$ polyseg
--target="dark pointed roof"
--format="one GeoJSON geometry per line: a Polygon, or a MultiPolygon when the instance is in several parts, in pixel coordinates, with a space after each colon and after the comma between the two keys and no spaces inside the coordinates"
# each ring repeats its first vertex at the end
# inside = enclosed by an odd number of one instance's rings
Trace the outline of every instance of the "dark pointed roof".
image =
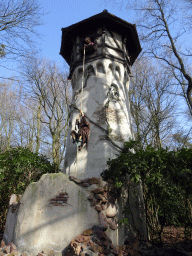
{"type": "Polygon", "coordinates": [[[136,25],[134,24],[129,23],[122,19],[110,13],[106,10],[104,10],[104,11],[98,14],[65,28],[62,28],[62,39],[60,52],[61,56],[65,59],[68,64],[70,65],[70,61],[73,44],[74,44],[75,37],[84,35],[86,30],[87,30],[88,33],[95,32],[98,28],[103,26],[105,24],[106,28],[110,29],[115,32],[117,32],[125,37],[127,37],[127,41],[126,44],[129,54],[131,57],[131,63],[132,65],[141,51],[141,48],[136,28],[136,25]]]}

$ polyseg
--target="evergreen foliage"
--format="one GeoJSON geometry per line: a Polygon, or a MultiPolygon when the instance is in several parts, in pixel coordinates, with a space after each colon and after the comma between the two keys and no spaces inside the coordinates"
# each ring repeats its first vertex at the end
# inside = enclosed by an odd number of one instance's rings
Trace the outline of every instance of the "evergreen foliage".
{"type": "Polygon", "coordinates": [[[27,187],[31,182],[35,182],[39,180],[42,175],[46,173],[54,173],[59,172],[59,168],[55,165],[49,162],[46,157],[33,152],[26,148],[19,147],[17,148],[13,148],[3,153],[0,153],[0,207],[1,211],[0,216],[0,220],[1,230],[4,227],[7,209],[8,209],[9,199],[12,194],[22,195],[27,187]]]}
{"type": "Polygon", "coordinates": [[[102,176],[105,180],[112,180],[117,188],[123,188],[128,190],[132,183],[130,182],[141,183],[143,188],[147,224],[150,235],[159,235],[161,241],[161,236],[164,226],[169,225],[177,225],[185,227],[186,234],[191,230],[192,216],[192,209],[191,205],[192,199],[192,190],[190,189],[192,186],[192,149],[188,148],[181,148],[174,151],[170,151],[161,147],[157,149],[151,146],[147,146],[144,150],[139,142],[135,141],[131,141],[124,144],[124,151],[115,159],[110,160],[107,162],[108,166],[107,170],[103,171],[102,176]]]}

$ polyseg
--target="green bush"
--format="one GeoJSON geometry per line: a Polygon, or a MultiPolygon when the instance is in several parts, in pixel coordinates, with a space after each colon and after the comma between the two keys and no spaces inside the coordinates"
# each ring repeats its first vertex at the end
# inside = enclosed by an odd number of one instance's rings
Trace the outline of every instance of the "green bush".
{"type": "Polygon", "coordinates": [[[116,159],[108,160],[108,169],[102,173],[102,177],[106,180],[112,180],[116,187],[127,189],[128,192],[131,185],[131,181],[136,183],[141,182],[143,188],[147,225],[148,225],[148,229],[151,235],[158,234],[161,241],[161,234],[165,225],[178,225],[183,226],[187,229],[191,227],[192,219],[192,209],[191,205],[192,193],[191,186],[192,188],[192,149],[187,148],[177,149],[177,151],[169,151],[168,149],[160,148],[155,148],[148,145],[144,150],[139,143],[135,141],[131,141],[124,144],[124,150],[116,159]]]}
{"type": "Polygon", "coordinates": [[[5,228],[4,227],[7,209],[8,209],[9,199],[12,193],[19,195],[23,194],[26,188],[31,182],[35,182],[39,180],[42,174],[49,173],[54,173],[59,172],[59,168],[53,164],[49,162],[47,158],[43,155],[39,155],[30,151],[30,150],[26,148],[19,147],[17,148],[13,148],[5,152],[0,154],[0,210],[1,208],[0,215],[0,221],[1,229],[5,228]]]}

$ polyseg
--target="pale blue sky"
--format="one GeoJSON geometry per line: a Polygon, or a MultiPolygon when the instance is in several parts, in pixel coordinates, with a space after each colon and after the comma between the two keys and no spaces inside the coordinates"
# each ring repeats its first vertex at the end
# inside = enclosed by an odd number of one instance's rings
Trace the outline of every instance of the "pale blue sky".
{"type": "MultiPolygon", "coordinates": [[[[36,42],[41,48],[41,55],[46,58],[56,61],[57,64],[63,67],[67,65],[59,54],[61,42],[61,28],[66,27],[99,13],[106,9],[111,13],[131,23],[134,23],[134,18],[131,18],[129,12],[125,8],[121,8],[122,6],[121,4],[113,6],[112,1],[106,0],[45,0],[38,0],[45,14],[42,18],[43,25],[38,27],[37,31],[41,36],[41,40],[36,38],[36,42]]],[[[12,75],[13,72],[0,68],[0,76],[6,76],[12,75]]],[[[13,61],[9,67],[15,69],[15,66],[12,65],[13,61]]],[[[121,0],[118,1],[121,3],[121,0]]],[[[5,64],[8,66],[8,63],[5,64]]]]}
{"type": "MultiPolygon", "coordinates": [[[[115,0],[115,2],[120,4],[113,5],[113,0],[37,0],[40,4],[44,13],[45,13],[42,19],[43,25],[38,27],[37,31],[41,36],[41,40],[37,38],[36,41],[37,45],[41,47],[41,55],[44,57],[56,62],[64,70],[67,66],[67,65],[63,58],[59,55],[61,42],[61,28],[69,26],[82,20],[90,17],[101,12],[106,9],[111,13],[131,23],[135,23],[136,17],[130,14],[133,14],[122,5],[123,0],[115,0]]],[[[11,64],[7,62],[6,65],[10,68],[14,67],[15,71],[14,72],[0,67],[0,77],[2,76],[6,77],[14,75],[18,76],[20,75],[16,73],[17,69],[12,61],[11,64]]]]}
{"type": "Polygon", "coordinates": [[[48,0],[41,0],[40,2],[42,5],[45,13],[47,13],[43,18],[44,26],[39,28],[39,32],[44,35],[41,46],[42,48],[42,54],[47,57],[60,63],[63,63],[62,58],[59,54],[61,41],[61,28],[63,28],[71,25],[101,12],[105,9],[117,16],[130,22],[131,22],[128,16],[128,12],[126,10],[114,7],[108,1],[96,0],[54,0],[56,1],[48,0]]]}

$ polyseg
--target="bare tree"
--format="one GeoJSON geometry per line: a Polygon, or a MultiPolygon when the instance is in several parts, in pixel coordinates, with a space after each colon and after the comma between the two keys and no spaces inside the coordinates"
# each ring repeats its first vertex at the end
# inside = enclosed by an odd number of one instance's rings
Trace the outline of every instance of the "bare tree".
{"type": "Polygon", "coordinates": [[[17,93],[14,87],[9,83],[3,83],[5,84],[1,84],[0,89],[0,150],[8,150],[12,144],[13,145],[15,142],[15,130],[17,117],[18,103],[19,101],[17,93]]]}
{"type": "Polygon", "coordinates": [[[190,64],[191,64],[192,50],[189,40],[191,31],[188,28],[189,22],[188,18],[192,17],[189,12],[187,16],[186,1],[158,0],[150,0],[146,1],[135,1],[135,9],[139,15],[137,22],[139,29],[141,41],[143,42],[144,47],[144,52],[153,57],[161,61],[167,68],[168,71],[172,73],[175,84],[179,84],[181,87],[182,96],[184,97],[192,115],[192,78],[190,64]]]}
{"type": "Polygon", "coordinates": [[[176,104],[175,103],[174,96],[169,94],[170,87],[172,86],[170,82],[172,77],[162,69],[157,70],[151,63],[144,58],[139,58],[141,59],[137,60],[133,69],[134,76],[131,81],[130,89],[129,93],[130,99],[130,103],[131,111],[133,119],[133,125],[137,139],[141,141],[143,145],[150,144],[156,147],[160,147],[163,144],[167,143],[166,141],[170,135],[171,130],[172,132],[174,122],[173,118],[175,111],[176,104]]]}
{"type": "Polygon", "coordinates": [[[172,147],[173,149],[185,147],[192,148],[192,138],[188,136],[187,137],[185,131],[179,131],[177,132],[172,135],[173,141],[173,145],[172,147]]]}
{"type": "Polygon", "coordinates": [[[37,0],[1,0],[0,5],[0,66],[6,67],[6,63],[3,62],[3,60],[9,60],[14,58],[14,60],[19,57],[29,54],[29,50],[32,45],[34,52],[33,35],[36,34],[35,30],[36,26],[40,25],[41,10],[36,1],[37,0]]]}
{"type": "Polygon", "coordinates": [[[38,106],[34,105],[34,100],[29,98],[25,98],[19,101],[18,111],[15,129],[16,139],[16,145],[29,148],[32,151],[36,151],[34,152],[38,153],[40,148],[40,143],[37,143],[37,133],[39,133],[38,136],[40,139],[40,130],[41,130],[38,126],[38,121],[39,121],[37,117],[38,115],[38,106]]]}
{"type": "MultiPolygon", "coordinates": [[[[48,135],[43,141],[41,137],[41,142],[47,145],[51,145],[51,156],[54,162],[59,165],[63,159],[66,143],[66,138],[68,126],[69,111],[70,97],[71,99],[70,89],[70,85],[67,81],[67,74],[63,74],[56,65],[56,64],[46,60],[41,60],[37,59],[29,62],[25,62],[24,68],[24,72],[25,80],[28,81],[28,93],[33,95],[35,104],[37,105],[38,112],[37,113],[37,120],[41,121],[42,128],[48,135]]],[[[37,141],[39,139],[37,135],[37,141]]]]}

